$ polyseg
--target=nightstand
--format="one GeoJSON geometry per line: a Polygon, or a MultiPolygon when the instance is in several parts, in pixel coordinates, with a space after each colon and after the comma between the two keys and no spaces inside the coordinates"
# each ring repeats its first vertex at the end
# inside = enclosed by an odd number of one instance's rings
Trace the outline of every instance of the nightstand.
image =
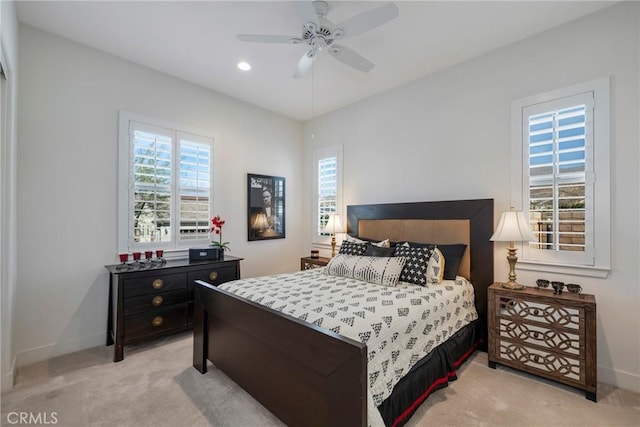
{"type": "Polygon", "coordinates": [[[488,332],[489,336],[488,353],[489,367],[495,368],[497,363],[575,387],[585,391],[586,398],[595,402],[597,398],[596,329],[596,301],[593,295],[568,293],[554,294],[552,290],[530,287],[520,290],[509,290],[495,283],[488,288],[488,332]]]}
{"type": "Polygon", "coordinates": [[[300,261],[300,269],[303,270],[325,266],[330,262],[330,258],[322,257],[315,258],[307,257],[302,257],[300,261]]]}

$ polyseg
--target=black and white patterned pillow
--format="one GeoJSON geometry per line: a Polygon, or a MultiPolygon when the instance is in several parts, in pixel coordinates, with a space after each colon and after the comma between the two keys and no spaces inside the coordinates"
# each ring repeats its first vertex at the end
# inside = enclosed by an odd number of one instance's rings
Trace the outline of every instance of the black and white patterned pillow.
{"type": "Polygon", "coordinates": [[[428,261],[434,248],[416,248],[405,245],[398,245],[395,249],[394,256],[399,257],[405,257],[406,261],[400,277],[400,281],[425,286],[427,283],[427,273],[428,261]]]}
{"type": "Polygon", "coordinates": [[[445,265],[445,258],[441,251],[436,247],[434,247],[427,264],[427,283],[434,284],[438,284],[442,282],[444,277],[445,265]]]}
{"type": "Polygon", "coordinates": [[[339,254],[331,259],[327,266],[326,270],[327,274],[335,276],[351,278],[381,285],[395,287],[400,279],[400,274],[405,263],[405,258],[401,257],[378,257],[358,256],[339,254]]]}
{"type": "Polygon", "coordinates": [[[339,254],[352,255],[362,256],[365,253],[367,244],[365,243],[358,243],[343,241],[341,245],[339,250],[339,254]]]}

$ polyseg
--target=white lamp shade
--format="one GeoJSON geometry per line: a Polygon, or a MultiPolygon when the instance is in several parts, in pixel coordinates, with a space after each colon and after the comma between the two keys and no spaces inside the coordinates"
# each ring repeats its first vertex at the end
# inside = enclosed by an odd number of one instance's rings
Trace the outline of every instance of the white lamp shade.
{"type": "Polygon", "coordinates": [[[329,217],[327,223],[324,228],[324,231],[332,234],[345,232],[344,231],[339,214],[329,214],[329,217]]]}
{"type": "Polygon", "coordinates": [[[530,229],[529,225],[521,211],[510,211],[502,213],[502,214],[495,232],[490,239],[492,241],[515,242],[528,242],[537,240],[530,229]]]}

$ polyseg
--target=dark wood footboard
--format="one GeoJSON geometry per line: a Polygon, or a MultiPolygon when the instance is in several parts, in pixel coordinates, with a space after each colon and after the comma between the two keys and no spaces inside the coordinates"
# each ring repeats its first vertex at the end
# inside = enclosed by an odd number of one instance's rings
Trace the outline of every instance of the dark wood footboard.
{"type": "Polygon", "coordinates": [[[193,365],[200,373],[206,373],[208,359],[285,423],[292,426],[367,426],[367,356],[366,345],[324,330],[268,308],[243,299],[204,282],[196,281],[194,313],[194,342],[193,365]]]}

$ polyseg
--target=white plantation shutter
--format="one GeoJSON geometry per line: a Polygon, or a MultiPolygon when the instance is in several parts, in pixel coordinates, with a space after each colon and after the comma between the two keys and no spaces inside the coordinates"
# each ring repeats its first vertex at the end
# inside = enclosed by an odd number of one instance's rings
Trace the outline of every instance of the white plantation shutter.
{"type": "Polygon", "coordinates": [[[207,139],[199,136],[178,132],[180,156],[179,165],[179,187],[178,192],[180,200],[180,228],[179,237],[181,241],[185,241],[201,239],[207,239],[209,235],[211,215],[210,209],[211,181],[211,146],[207,139]]]}
{"type": "MultiPolygon", "coordinates": [[[[601,275],[596,270],[606,271],[610,265],[609,137],[609,82],[606,78],[550,92],[514,102],[513,109],[514,124],[518,127],[520,135],[515,142],[514,152],[521,156],[514,165],[514,174],[520,174],[522,178],[521,196],[523,201],[522,209],[528,217],[536,241],[524,244],[522,248],[522,267],[527,268],[525,262],[534,263],[539,270],[541,265],[558,266],[552,271],[573,272],[560,266],[584,268],[582,274],[601,275]]],[[[512,198],[518,199],[517,192],[512,198]]]]}
{"type": "Polygon", "coordinates": [[[158,249],[170,250],[183,249],[199,244],[208,244],[212,208],[213,138],[177,130],[174,125],[166,125],[159,121],[142,117],[130,113],[120,112],[120,160],[118,252],[128,252],[158,249]]]}
{"type": "Polygon", "coordinates": [[[317,211],[318,215],[317,232],[319,235],[323,235],[323,229],[326,224],[330,214],[336,212],[337,208],[337,156],[331,156],[318,160],[318,189],[317,211]]]}
{"type": "Polygon", "coordinates": [[[342,205],[341,195],[342,189],[342,145],[338,144],[316,149],[314,152],[312,168],[314,173],[313,180],[314,191],[313,194],[313,207],[312,240],[316,243],[324,244],[329,242],[329,234],[322,231],[328,220],[329,214],[334,213],[341,213],[342,205]]]}
{"type": "Polygon", "coordinates": [[[547,251],[563,251],[565,258],[588,265],[593,264],[593,226],[592,215],[588,215],[593,205],[593,93],[589,92],[560,100],[548,102],[524,109],[524,114],[528,145],[529,205],[529,221],[537,242],[529,244],[529,256],[539,259],[549,258],[547,251]]]}
{"type": "Polygon", "coordinates": [[[131,151],[131,180],[133,188],[130,194],[131,214],[130,222],[132,227],[131,243],[142,243],[171,241],[172,235],[171,231],[172,221],[171,209],[172,181],[172,149],[173,141],[172,132],[169,130],[132,121],[130,125],[131,151]]]}

